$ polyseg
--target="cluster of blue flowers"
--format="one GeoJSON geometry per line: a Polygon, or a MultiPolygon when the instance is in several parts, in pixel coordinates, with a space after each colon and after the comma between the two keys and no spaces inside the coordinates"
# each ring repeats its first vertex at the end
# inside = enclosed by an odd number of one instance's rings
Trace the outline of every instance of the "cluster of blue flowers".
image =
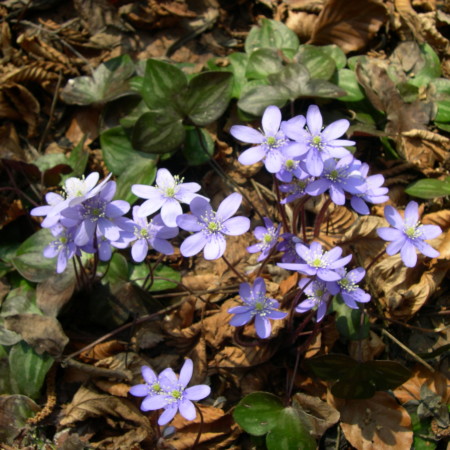
{"type": "MultiPolygon", "coordinates": [[[[232,193],[221,202],[216,211],[212,209],[209,199],[199,194],[200,184],[186,183],[163,168],[157,171],[155,186],[132,185],[132,193],[146,201],[132,209],[132,218],[125,217],[131,206],[124,200],[113,200],[117,184],[107,178],[99,183],[99,173],[92,173],[86,179],[68,178],[64,185],[64,194],[48,193],[46,197],[47,205],[34,208],[30,214],[43,217],[42,226],[50,229],[55,238],[44,250],[45,257],[57,257],[57,273],[63,272],[71,258],[84,252],[97,253],[100,260],[106,261],[111,258],[113,248],[125,249],[130,246],[132,259],[138,263],[144,261],[151,248],[167,256],[175,251],[169,240],[177,236],[180,229],[191,232],[180,245],[180,253],[187,258],[203,251],[204,259],[214,260],[224,256],[227,236],[240,236],[250,229],[250,218],[235,215],[243,201],[240,193],[232,193]],[[182,204],[189,205],[190,213],[183,213],[182,204]]],[[[262,132],[246,126],[233,126],[230,131],[235,138],[254,145],[239,155],[239,162],[248,165],[263,161],[267,170],[279,180],[281,192],[286,194],[281,203],[288,203],[307,195],[316,197],[328,191],[331,202],[342,206],[348,200],[355,211],[361,214],[370,214],[368,203],[379,204],[389,200],[382,175],[369,175],[369,166],[354,158],[348,149],[354,142],[342,138],[350,124],[343,118],[324,127],[319,107],[311,105],[305,115],[282,121],[281,111],[275,106],[268,106],[262,118],[262,132]]],[[[302,274],[298,285],[303,296],[294,307],[297,313],[317,310],[316,322],[323,320],[332,297],[339,294],[348,307],[357,309],[359,304],[370,302],[370,295],[358,286],[366,274],[362,267],[348,268],[352,255],[343,256],[340,246],[325,251],[319,242],[306,243],[286,229],[281,235],[282,226],[265,217],[264,224],[253,229],[256,243],[247,247],[248,253],[259,253],[258,262],[263,262],[277,251],[281,253],[279,267],[302,274]]],[[[132,395],[145,397],[141,407],[145,411],[164,408],[159,420],[160,426],[168,423],[178,411],[189,421],[196,417],[193,402],[209,395],[209,387],[204,385],[186,388],[192,374],[192,361],[186,360],[178,378],[171,369],[167,369],[158,376],[148,367],[141,369],[146,383],[130,389],[132,395]]],[[[406,267],[414,267],[417,261],[416,249],[428,257],[437,257],[440,253],[424,241],[437,237],[441,232],[439,226],[420,224],[417,203],[412,201],[406,206],[404,218],[391,206],[385,206],[385,216],[391,227],[377,229],[379,236],[390,243],[385,250],[390,256],[399,252],[406,267]]],[[[265,279],[257,277],[252,285],[243,282],[238,291],[243,304],[227,310],[233,315],[229,324],[238,327],[254,322],[257,335],[264,339],[271,335],[271,321],[285,318],[288,313],[280,310],[280,303],[266,294],[265,279]]]]}

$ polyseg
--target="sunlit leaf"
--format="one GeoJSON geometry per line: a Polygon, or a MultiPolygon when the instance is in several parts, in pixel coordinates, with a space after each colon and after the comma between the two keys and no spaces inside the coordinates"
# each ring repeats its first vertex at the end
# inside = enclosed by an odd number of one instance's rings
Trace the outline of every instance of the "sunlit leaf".
{"type": "Polygon", "coordinates": [[[194,127],[188,127],[186,131],[186,136],[182,152],[188,165],[193,166],[204,164],[209,161],[214,152],[214,141],[206,129],[199,129],[199,134],[194,127]]]}
{"type": "Polygon", "coordinates": [[[282,62],[279,54],[277,50],[272,48],[263,48],[253,51],[248,59],[248,63],[246,69],[245,76],[250,79],[264,79],[270,74],[279,72],[282,68],[282,62]]]}
{"type": "Polygon", "coordinates": [[[308,70],[311,78],[316,79],[316,78],[320,79],[329,80],[335,71],[336,69],[336,62],[320,47],[309,45],[301,45],[295,57],[296,62],[304,65],[308,70]]]}
{"type": "Polygon", "coordinates": [[[431,179],[425,179],[419,180],[413,183],[405,189],[406,193],[412,196],[425,199],[428,199],[450,195],[450,180],[449,178],[445,180],[431,179]]]}

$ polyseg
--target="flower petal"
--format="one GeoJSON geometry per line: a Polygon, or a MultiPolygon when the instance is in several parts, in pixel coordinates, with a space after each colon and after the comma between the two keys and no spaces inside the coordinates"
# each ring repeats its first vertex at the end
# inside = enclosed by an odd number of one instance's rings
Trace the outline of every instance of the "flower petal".
{"type": "Polygon", "coordinates": [[[210,395],[211,391],[211,388],[207,385],[197,385],[187,388],[184,392],[184,396],[188,399],[194,401],[198,401],[203,399],[210,395]]]}
{"type": "Polygon", "coordinates": [[[348,129],[350,125],[349,121],[345,119],[340,119],[328,125],[322,132],[323,139],[327,141],[331,141],[340,137],[345,134],[348,129]]]}
{"type": "Polygon", "coordinates": [[[418,203],[414,201],[410,201],[406,207],[404,212],[405,220],[406,221],[411,224],[415,224],[418,222],[419,218],[418,203]]]}
{"type": "Polygon", "coordinates": [[[306,120],[309,132],[314,136],[319,135],[322,129],[323,121],[318,105],[310,105],[307,111],[306,120]]]}
{"type": "Polygon", "coordinates": [[[176,222],[178,226],[184,230],[189,231],[196,232],[201,230],[202,229],[202,225],[198,222],[198,217],[192,214],[181,214],[181,215],[177,217],[176,222]]]}
{"type": "Polygon", "coordinates": [[[439,226],[435,225],[422,225],[421,229],[423,234],[424,239],[433,239],[442,234],[442,230],[439,226]]]}
{"type": "Polygon", "coordinates": [[[247,311],[249,312],[237,314],[233,317],[230,320],[229,324],[236,327],[246,325],[251,320],[253,316],[251,312],[251,310],[247,311]]]}
{"type": "Polygon", "coordinates": [[[246,217],[241,216],[237,216],[226,220],[223,224],[224,228],[223,228],[222,232],[227,235],[236,236],[243,234],[249,230],[250,226],[250,220],[246,217]]]}
{"type": "Polygon", "coordinates": [[[397,254],[402,248],[405,244],[407,240],[406,236],[403,235],[402,237],[391,242],[386,248],[386,253],[391,256],[397,254]]]}
{"type": "Polygon", "coordinates": [[[266,293],[266,285],[264,279],[261,277],[259,277],[255,279],[253,287],[253,291],[255,296],[257,297],[260,295],[264,296],[266,293]]]}
{"type": "Polygon", "coordinates": [[[403,229],[404,225],[404,221],[400,214],[393,207],[389,205],[386,205],[384,209],[384,213],[385,217],[391,226],[392,226],[398,229],[403,229]]]}
{"type": "Polygon", "coordinates": [[[180,247],[180,251],[183,256],[188,257],[198,254],[205,246],[207,241],[204,234],[200,231],[186,238],[183,242],[180,247]]]}
{"type": "Polygon", "coordinates": [[[204,247],[204,258],[207,260],[214,260],[220,258],[224,254],[226,247],[226,240],[222,234],[217,234],[210,237],[207,241],[204,247]]]}
{"type": "Polygon", "coordinates": [[[436,250],[428,244],[425,242],[421,240],[416,240],[414,243],[415,247],[423,254],[431,258],[435,258],[439,256],[440,252],[436,250]]]}
{"type": "Polygon", "coordinates": [[[234,138],[246,143],[256,144],[260,144],[264,141],[264,137],[261,132],[250,127],[246,126],[239,125],[235,125],[230,128],[230,133],[234,138]]]}
{"type": "Polygon", "coordinates": [[[266,136],[274,136],[279,130],[281,122],[282,115],[280,109],[276,106],[271,105],[266,108],[263,114],[262,119],[262,127],[266,136]]]}
{"type": "Polygon", "coordinates": [[[234,192],[225,198],[220,204],[217,210],[217,217],[224,221],[228,219],[234,215],[238,209],[242,201],[242,195],[236,192],[234,192]]]}
{"type": "Polygon", "coordinates": [[[140,384],[138,385],[133,386],[129,389],[129,393],[134,396],[141,397],[143,397],[149,395],[149,389],[148,385],[144,384],[140,384]]]}
{"type": "Polygon", "coordinates": [[[141,405],[141,410],[143,411],[147,411],[160,409],[166,406],[167,405],[167,401],[165,396],[161,395],[155,395],[153,396],[149,396],[144,399],[141,405]]]}
{"type": "Polygon", "coordinates": [[[179,411],[182,416],[187,420],[194,420],[196,417],[196,412],[194,404],[189,400],[188,399],[184,399],[180,402],[179,407],[179,411]]]}
{"type": "Polygon", "coordinates": [[[400,251],[401,257],[406,267],[411,267],[411,268],[415,266],[417,262],[417,258],[416,247],[408,240],[406,240],[400,251]]]}
{"type": "Polygon", "coordinates": [[[186,387],[190,381],[192,377],[193,369],[193,363],[191,359],[186,359],[180,371],[179,379],[179,383],[184,387],[186,387]]]}
{"type": "Polygon", "coordinates": [[[189,205],[192,213],[199,218],[203,216],[211,214],[212,208],[210,204],[205,198],[201,197],[196,197],[191,201],[190,205],[189,205]]]}
{"type": "Polygon", "coordinates": [[[257,315],[255,318],[255,329],[258,336],[262,339],[264,339],[270,336],[271,330],[271,326],[270,322],[267,318],[257,315]]]}
{"type": "Polygon", "coordinates": [[[163,426],[170,422],[173,419],[176,414],[178,410],[178,404],[173,404],[171,405],[166,407],[166,408],[159,418],[158,421],[158,425],[163,426]]]}
{"type": "Polygon", "coordinates": [[[257,146],[246,150],[242,153],[239,155],[238,160],[241,164],[246,165],[251,165],[256,163],[262,160],[266,155],[266,151],[264,147],[262,146],[257,146]]]}
{"type": "Polygon", "coordinates": [[[157,376],[153,370],[150,367],[146,366],[142,366],[141,371],[144,379],[148,384],[152,384],[157,381],[157,376]]]}
{"type": "Polygon", "coordinates": [[[166,200],[161,209],[161,216],[163,221],[166,226],[171,227],[176,227],[177,225],[176,218],[180,215],[182,215],[182,208],[180,204],[177,200],[171,198],[166,200]]]}

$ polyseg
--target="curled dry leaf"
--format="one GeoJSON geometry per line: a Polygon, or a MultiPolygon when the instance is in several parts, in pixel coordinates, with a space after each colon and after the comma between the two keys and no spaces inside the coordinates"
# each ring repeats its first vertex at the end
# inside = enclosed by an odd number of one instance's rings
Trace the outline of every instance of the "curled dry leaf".
{"type": "Polygon", "coordinates": [[[366,0],[359,2],[353,2],[346,0],[328,0],[325,4],[315,24],[312,36],[308,44],[320,45],[336,44],[346,53],[360,50],[365,47],[376,34],[387,19],[387,13],[386,8],[380,0],[366,0]]]}
{"type": "Polygon", "coordinates": [[[325,432],[329,428],[338,422],[341,414],[332,406],[315,396],[311,396],[300,392],[294,395],[292,401],[292,405],[299,413],[304,420],[305,423],[308,424],[308,428],[315,438],[320,438],[325,432]]]}
{"type": "Polygon", "coordinates": [[[127,347],[127,343],[116,340],[109,341],[103,342],[86,351],[82,352],[79,357],[83,362],[90,363],[96,361],[101,360],[108,357],[116,355],[117,353],[124,352],[127,347]]]}
{"type": "Polygon", "coordinates": [[[355,359],[363,361],[369,361],[373,360],[383,352],[385,348],[385,344],[379,336],[372,331],[370,331],[369,337],[365,339],[357,341],[353,340],[349,342],[349,355],[355,359]]]}
{"type": "Polygon", "coordinates": [[[301,42],[304,42],[308,40],[312,37],[313,33],[318,17],[317,15],[304,12],[292,11],[288,11],[288,17],[286,21],[286,26],[296,33],[298,35],[301,42]]]}
{"type": "Polygon", "coordinates": [[[46,352],[53,357],[59,357],[62,353],[65,347],[69,341],[60,324],[55,318],[33,314],[17,314],[5,317],[4,322],[7,329],[15,332],[21,335],[24,340],[39,354],[46,352]]]}
{"type": "Polygon", "coordinates": [[[79,422],[91,419],[104,419],[116,436],[112,437],[107,437],[110,433],[107,429],[103,429],[103,439],[98,442],[91,444],[103,448],[133,448],[133,446],[153,437],[153,432],[148,419],[139,410],[133,403],[125,399],[110,396],[96,392],[92,387],[82,386],[75,395],[72,402],[64,407],[62,417],[60,421],[60,426],[73,426],[79,422]],[[117,436],[118,429],[122,431],[122,435],[117,436]],[[112,447],[106,447],[108,443],[112,447]]]}
{"type": "Polygon", "coordinates": [[[411,429],[411,419],[405,409],[397,403],[393,397],[385,392],[378,392],[370,399],[359,400],[339,399],[328,394],[328,403],[335,407],[341,414],[341,427],[349,443],[358,450],[371,450],[375,448],[381,450],[403,450],[411,448],[413,433],[411,429]]]}
{"type": "Polygon", "coordinates": [[[413,371],[411,378],[393,391],[395,396],[403,405],[409,401],[414,400],[420,400],[421,396],[420,390],[424,384],[433,392],[440,396],[443,402],[448,404],[450,400],[450,386],[447,378],[441,372],[435,371],[433,373],[423,366],[419,364],[413,371]]]}
{"type": "MultiPolygon", "coordinates": [[[[226,414],[222,409],[200,404],[198,406],[203,416],[203,421],[199,443],[207,446],[204,448],[226,448],[227,444],[232,442],[240,432],[238,427],[230,414],[226,414]]],[[[171,438],[167,440],[167,443],[177,450],[184,450],[192,448],[200,429],[200,417],[198,412],[195,420],[189,421],[184,419],[179,413],[170,424],[175,427],[177,431],[171,438]]]]}

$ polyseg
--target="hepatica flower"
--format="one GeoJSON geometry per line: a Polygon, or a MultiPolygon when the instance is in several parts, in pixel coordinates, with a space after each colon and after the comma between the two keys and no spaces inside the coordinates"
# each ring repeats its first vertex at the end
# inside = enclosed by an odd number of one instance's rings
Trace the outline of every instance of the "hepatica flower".
{"type": "Polygon", "coordinates": [[[307,111],[306,118],[307,130],[298,127],[285,125],[283,129],[288,138],[292,139],[301,146],[303,153],[306,153],[305,158],[305,166],[308,173],[313,176],[320,176],[323,169],[324,161],[330,157],[339,158],[349,155],[349,151],[343,147],[354,145],[354,141],[339,139],[347,130],[350,124],[346,119],[341,119],[330,124],[326,128],[322,130],[323,120],[318,106],[314,105],[310,105],[307,111]]]}
{"type": "Polygon", "coordinates": [[[259,242],[246,248],[249,253],[254,253],[261,252],[261,254],[256,261],[261,261],[266,258],[271,250],[276,244],[280,233],[281,225],[275,226],[269,218],[265,217],[263,218],[265,227],[261,226],[256,227],[254,231],[254,236],[261,242],[259,242]]]}
{"type": "Polygon", "coordinates": [[[77,246],[75,245],[73,232],[71,229],[67,229],[58,223],[50,229],[50,230],[55,238],[50,244],[45,247],[43,253],[44,257],[49,258],[57,257],[57,264],[56,269],[57,273],[62,273],[66,269],[69,258],[70,260],[75,254],[80,255],[81,253],[77,246]]]}
{"type": "Polygon", "coordinates": [[[201,197],[194,198],[190,204],[192,214],[183,214],[177,217],[177,222],[178,226],[187,231],[196,232],[184,240],[180,247],[180,251],[184,257],[192,256],[203,250],[205,259],[210,260],[214,260],[219,258],[224,254],[226,247],[225,235],[229,235],[238,236],[248,231],[250,227],[250,220],[246,217],[240,216],[232,217],[238,209],[242,200],[242,196],[238,193],[232,193],[221,202],[216,212],[212,210],[210,203],[205,199],[201,197]]]}
{"type": "Polygon", "coordinates": [[[283,319],[288,314],[279,310],[280,303],[273,298],[269,298],[266,294],[266,286],[263,278],[259,277],[255,279],[253,287],[247,283],[241,283],[239,293],[244,305],[233,307],[227,311],[231,314],[235,314],[230,321],[230,325],[235,326],[242,326],[248,323],[254,318],[255,320],[255,329],[258,336],[263,339],[269,337],[271,332],[271,325],[270,320],[283,319]]]}
{"type": "MultiPolygon", "coordinates": [[[[243,142],[257,145],[246,150],[237,158],[242,165],[250,165],[263,160],[266,168],[271,173],[276,173],[280,171],[283,164],[285,151],[291,146],[284,133],[280,128],[282,118],[280,109],[275,106],[268,106],[264,112],[262,119],[262,132],[247,126],[235,125],[231,127],[230,134],[237,139],[243,142]]],[[[294,146],[292,154],[289,153],[285,156],[297,156],[301,154],[294,146]]]]}
{"type": "Polygon", "coordinates": [[[435,238],[442,233],[441,227],[434,225],[422,225],[419,221],[418,204],[412,201],[405,207],[404,218],[391,206],[386,206],[384,210],[385,217],[389,223],[394,228],[384,227],[377,229],[378,236],[387,241],[393,241],[386,247],[386,252],[390,255],[394,255],[400,251],[401,257],[404,263],[407,267],[414,267],[417,262],[417,256],[416,249],[426,256],[433,258],[438,257],[440,253],[424,241],[435,238]]]}
{"type": "Polygon", "coordinates": [[[323,251],[320,243],[312,242],[309,247],[301,243],[296,244],[296,251],[301,258],[303,259],[304,263],[278,263],[278,266],[290,270],[294,270],[309,276],[316,276],[323,281],[337,281],[342,277],[336,270],[346,265],[351,260],[351,255],[341,258],[342,250],[340,247],[336,247],[328,251],[323,251]]]}
{"type": "Polygon", "coordinates": [[[352,309],[358,309],[357,303],[366,303],[370,301],[370,295],[360,288],[358,284],[365,276],[365,270],[360,267],[352,270],[347,273],[345,269],[338,269],[338,273],[341,273],[342,278],[336,282],[327,283],[327,287],[331,294],[334,295],[340,294],[345,304],[352,309]]]}
{"type": "Polygon", "coordinates": [[[164,224],[170,227],[177,227],[176,218],[183,213],[180,203],[184,203],[188,204],[196,197],[202,197],[195,193],[200,190],[201,186],[197,183],[192,182],[188,183],[183,183],[183,179],[181,179],[177,176],[173,176],[167,169],[163,168],[157,171],[155,187],[151,186],[136,184],[131,187],[132,192],[137,196],[141,198],[147,199],[141,206],[139,213],[139,217],[146,217],[161,209],[161,216],[164,224]]]}
{"type": "Polygon", "coordinates": [[[193,360],[187,359],[181,369],[179,377],[170,368],[166,369],[157,376],[148,366],[143,366],[142,373],[145,383],[134,386],[130,388],[130,394],[140,397],[145,397],[141,405],[141,410],[146,411],[164,409],[158,420],[158,424],[161,426],[165,425],[171,421],[178,411],[186,420],[194,420],[196,417],[196,410],[193,401],[202,400],[210,394],[211,390],[209,386],[205,385],[187,386],[191,379],[193,371],[193,360]]]}
{"type": "Polygon", "coordinates": [[[307,298],[298,305],[295,309],[297,313],[303,313],[312,310],[317,310],[317,322],[320,322],[325,316],[328,306],[329,299],[331,298],[331,294],[327,288],[327,283],[319,279],[313,280],[306,278],[300,280],[299,287],[304,290],[303,292],[307,298]]]}

